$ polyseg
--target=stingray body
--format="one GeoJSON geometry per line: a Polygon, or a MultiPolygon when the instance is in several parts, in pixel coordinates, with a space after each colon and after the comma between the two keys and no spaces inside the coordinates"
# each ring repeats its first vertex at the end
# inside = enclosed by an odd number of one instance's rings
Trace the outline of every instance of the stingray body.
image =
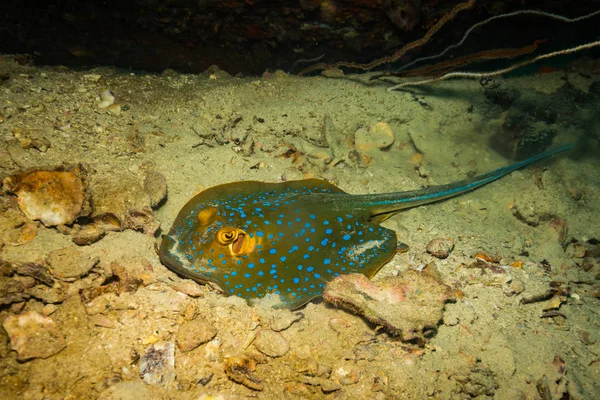
{"type": "Polygon", "coordinates": [[[371,277],[394,256],[398,245],[395,232],[380,226],[379,222],[403,209],[459,195],[498,179],[515,170],[570,149],[573,145],[565,145],[504,168],[460,182],[411,191],[379,194],[351,195],[325,181],[315,179],[277,183],[246,181],[215,186],[198,194],[183,207],[168,234],[164,236],[160,248],[160,259],[168,267],[179,274],[203,283],[214,282],[228,294],[251,300],[259,299],[271,294],[279,299],[278,307],[294,309],[321,295],[327,282],[341,274],[358,273],[371,277]]]}

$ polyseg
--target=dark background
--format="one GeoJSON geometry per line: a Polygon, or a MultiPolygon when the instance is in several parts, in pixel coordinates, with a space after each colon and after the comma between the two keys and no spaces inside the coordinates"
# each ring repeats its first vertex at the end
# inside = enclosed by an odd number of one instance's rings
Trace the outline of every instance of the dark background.
{"type": "MultiPolygon", "coordinates": [[[[273,0],[154,0],[112,1],[50,0],[45,2],[22,0],[3,0],[0,15],[0,54],[30,54],[21,61],[68,66],[72,68],[108,65],[129,69],[160,71],[169,68],[182,72],[200,72],[215,64],[232,74],[258,75],[267,70],[281,69],[297,73],[305,64],[292,68],[297,60],[313,58],[324,54],[322,62],[349,61],[366,62],[394,52],[405,44],[422,37],[429,27],[461,0],[295,0],[291,1],[273,0]]],[[[581,23],[568,24],[539,17],[526,16],[495,22],[480,29],[453,55],[458,56],[490,48],[523,47],[538,39],[548,40],[537,52],[549,51],[595,40],[600,36],[600,15],[581,23]]],[[[503,1],[479,0],[473,8],[462,12],[439,32],[427,46],[411,53],[400,62],[408,62],[413,58],[437,52],[459,39],[470,26],[493,15],[523,9],[536,9],[573,17],[600,9],[600,1],[546,0],[515,0],[503,1]]],[[[585,52],[596,57],[597,52],[585,52]]]]}

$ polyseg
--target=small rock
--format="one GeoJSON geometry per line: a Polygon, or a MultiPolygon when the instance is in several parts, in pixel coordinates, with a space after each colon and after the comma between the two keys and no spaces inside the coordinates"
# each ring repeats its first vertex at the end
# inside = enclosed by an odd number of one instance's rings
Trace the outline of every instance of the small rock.
{"type": "Polygon", "coordinates": [[[88,245],[93,243],[101,239],[107,232],[102,228],[101,224],[92,223],[82,226],[76,226],[71,232],[71,236],[74,243],[81,246],[88,245]]]}
{"type": "Polygon", "coordinates": [[[150,204],[152,208],[156,208],[167,196],[167,189],[166,180],[164,176],[160,173],[154,170],[148,170],[145,177],[144,184],[144,189],[148,194],[150,198],[150,204]]]}
{"type": "Polygon", "coordinates": [[[517,295],[521,293],[525,290],[525,286],[523,282],[521,280],[515,279],[510,282],[504,287],[504,291],[505,295],[510,296],[517,295]]]}
{"type": "Polygon", "coordinates": [[[299,321],[304,318],[304,314],[301,312],[293,312],[289,310],[285,309],[279,310],[273,310],[274,314],[271,319],[270,326],[273,331],[279,332],[288,328],[295,322],[299,321]]]}
{"type": "Polygon", "coordinates": [[[363,152],[375,149],[386,149],[394,143],[394,135],[391,126],[384,122],[380,122],[371,126],[368,131],[363,128],[357,130],[355,134],[355,143],[357,151],[363,152]]]}
{"type": "MultiPolygon", "coordinates": [[[[205,368],[196,373],[195,376],[197,380],[197,384],[199,384],[203,386],[206,386],[212,379],[214,375],[214,374],[209,368],[205,368]]],[[[216,400],[218,399],[213,399],[216,400]]]]}
{"type": "Polygon", "coordinates": [[[91,216],[97,221],[103,221],[108,225],[112,225],[117,230],[129,229],[140,230],[152,237],[160,225],[153,216],[150,196],[145,190],[138,176],[126,171],[106,175],[94,175],[91,181],[90,189],[93,208],[91,216]]]}
{"type": "Polygon", "coordinates": [[[64,301],[67,297],[67,288],[63,285],[56,285],[51,288],[41,285],[37,285],[28,290],[29,294],[44,303],[60,303],[64,301]]]}
{"type": "Polygon", "coordinates": [[[17,360],[24,361],[34,358],[48,358],[60,352],[67,346],[64,337],[57,327],[54,321],[49,317],[44,316],[34,311],[30,311],[19,315],[10,314],[3,322],[3,326],[9,336],[12,349],[17,352],[17,360]]]}
{"type": "Polygon", "coordinates": [[[107,328],[111,328],[111,329],[115,327],[115,324],[113,320],[102,314],[98,314],[90,317],[90,322],[92,322],[95,326],[107,328]]]}
{"type": "Polygon", "coordinates": [[[321,384],[321,390],[325,393],[329,393],[340,390],[341,389],[341,385],[339,383],[328,380],[324,380],[321,384]]]}
{"type": "Polygon", "coordinates": [[[21,302],[29,298],[31,295],[25,292],[25,285],[21,280],[9,277],[0,276],[0,305],[6,305],[21,302]]]}
{"type": "Polygon", "coordinates": [[[140,375],[147,384],[158,386],[167,386],[171,384],[175,381],[176,375],[174,364],[175,345],[171,342],[162,342],[153,344],[147,349],[145,354],[141,356],[139,363],[140,375]]]}
{"type": "Polygon", "coordinates": [[[206,343],[213,339],[218,333],[217,329],[209,322],[201,318],[196,318],[196,319],[184,322],[179,328],[176,337],[177,345],[180,350],[185,352],[190,351],[205,343],[206,343]]]}
{"type": "Polygon", "coordinates": [[[341,333],[348,329],[351,325],[348,321],[342,318],[336,318],[338,317],[329,319],[328,324],[331,329],[338,333],[341,333]]]}
{"type": "Polygon", "coordinates": [[[83,76],[84,80],[85,80],[89,82],[95,82],[99,81],[102,77],[101,75],[97,74],[86,74],[83,76]]]}
{"type": "Polygon", "coordinates": [[[204,292],[201,286],[195,282],[190,280],[182,280],[169,286],[175,290],[195,298],[198,297],[204,297],[204,292]]]}
{"type": "Polygon", "coordinates": [[[286,354],[289,350],[289,344],[287,340],[279,333],[273,331],[269,329],[262,329],[257,333],[256,338],[254,342],[254,346],[261,352],[266,355],[272,357],[280,357],[286,354]]]}
{"type": "Polygon", "coordinates": [[[311,349],[309,344],[303,344],[298,347],[294,352],[294,353],[298,359],[305,360],[311,357],[311,349]]]}
{"type": "Polygon", "coordinates": [[[51,273],[58,278],[64,280],[73,280],[85,275],[98,263],[99,259],[98,257],[92,257],[77,249],[67,247],[53,251],[48,254],[47,259],[51,273]]]}
{"type": "Polygon", "coordinates": [[[400,335],[404,341],[414,341],[423,346],[427,338],[427,333],[436,327],[441,319],[446,302],[455,300],[455,294],[450,287],[441,282],[435,271],[428,267],[421,272],[411,270],[403,272],[397,276],[386,277],[375,283],[369,281],[367,277],[361,274],[355,274],[341,275],[328,283],[323,294],[324,300],[338,307],[348,309],[355,313],[363,316],[374,324],[384,326],[390,333],[400,335]]]}
{"type": "Polygon", "coordinates": [[[44,316],[48,316],[54,313],[58,308],[56,305],[52,304],[45,304],[42,309],[42,313],[44,316]]]}
{"type": "Polygon", "coordinates": [[[105,91],[99,94],[100,102],[97,104],[99,108],[103,109],[107,108],[111,105],[114,104],[115,98],[114,96],[109,89],[106,89],[105,91]]]}
{"type": "Polygon", "coordinates": [[[322,75],[326,77],[333,78],[340,78],[344,76],[344,73],[341,69],[337,68],[329,68],[322,71],[321,74],[322,75]]]}
{"type": "Polygon", "coordinates": [[[225,360],[225,374],[233,381],[239,383],[253,390],[262,391],[264,387],[262,383],[253,373],[256,369],[256,361],[248,356],[242,355],[243,356],[232,357],[225,360]]]}
{"type": "Polygon", "coordinates": [[[355,367],[340,367],[334,371],[332,377],[342,385],[346,385],[345,386],[354,384],[358,382],[360,378],[360,370],[355,367]]]}
{"type": "Polygon", "coordinates": [[[112,104],[107,107],[106,108],[108,112],[114,115],[120,115],[122,109],[121,105],[117,104],[112,104]]]}
{"type": "Polygon", "coordinates": [[[583,244],[578,242],[573,242],[575,243],[569,243],[566,249],[565,250],[565,255],[570,258],[584,258],[586,254],[586,250],[584,245],[583,244]]]}
{"type": "Polygon", "coordinates": [[[426,251],[430,254],[440,259],[444,259],[447,258],[454,247],[454,243],[453,239],[449,238],[437,238],[432,240],[428,243],[426,247],[426,251]]]}
{"type": "Polygon", "coordinates": [[[50,287],[54,286],[54,279],[51,277],[47,267],[36,263],[24,263],[15,267],[17,274],[25,276],[29,276],[42,283],[50,287]]]}

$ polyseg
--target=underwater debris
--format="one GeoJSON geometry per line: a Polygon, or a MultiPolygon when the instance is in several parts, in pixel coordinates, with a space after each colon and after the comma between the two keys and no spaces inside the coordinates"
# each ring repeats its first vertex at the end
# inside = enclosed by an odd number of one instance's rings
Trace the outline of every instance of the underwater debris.
{"type": "Polygon", "coordinates": [[[66,247],[52,251],[47,255],[46,260],[49,265],[49,269],[53,276],[64,281],[73,281],[87,274],[99,261],[99,257],[92,257],[78,249],[66,247]]]}
{"type": "Polygon", "coordinates": [[[256,369],[257,362],[252,358],[245,355],[237,356],[226,359],[224,368],[227,376],[233,381],[243,385],[253,390],[262,391],[264,387],[261,381],[252,374],[256,369]]]}
{"type": "Polygon", "coordinates": [[[437,258],[442,259],[447,258],[450,254],[454,247],[454,240],[451,238],[434,238],[427,244],[426,249],[427,252],[437,258]]]}
{"type": "Polygon", "coordinates": [[[361,370],[355,366],[351,363],[343,363],[340,367],[333,370],[331,376],[332,381],[341,385],[347,386],[352,385],[358,383],[361,377],[361,370]]]}
{"type": "MultiPolygon", "coordinates": [[[[32,297],[37,297],[42,300],[46,298],[43,294],[45,289],[53,292],[54,280],[50,275],[47,268],[43,265],[32,263],[10,263],[0,259],[0,305],[6,305],[16,303],[20,303],[32,297]],[[36,287],[40,283],[46,286],[36,287]]],[[[60,292],[60,287],[55,290],[60,292]]]]}
{"type": "Polygon", "coordinates": [[[522,304],[529,304],[549,300],[557,296],[565,299],[570,293],[570,287],[565,285],[561,282],[556,281],[552,281],[550,284],[550,288],[543,293],[532,295],[527,297],[523,297],[520,302],[522,304]]]}
{"type": "Polygon", "coordinates": [[[3,190],[17,195],[19,208],[30,220],[39,220],[47,227],[73,223],[76,218],[89,214],[85,181],[86,171],[81,165],[75,166],[66,165],[51,169],[30,170],[5,178],[3,182],[3,190]]]}
{"type": "Polygon", "coordinates": [[[176,335],[176,341],[179,349],[184,352],[190,351],[200,346],[201,345],[210,341],[216,336],[218,332],[215,326],[200,316],[192,320],[184,322],[179,328],[176,335]]]}
{"type": "Polygon", "coordinates": [[[104,283],[99,286],[86,287],[79,291],[80,296],[83,302],[90,308],[94,303],[93,301],[99,297],[109,293],[115,293],[119,295],[123,293],[135,293],[140,286],[147,286],[155,281],[154,277],[148,272],[151,265],[147,260],[142,257],[123,257],[122,259],[115,261],[110,264],[110,272],[104,278],[104,283]]]}
{"type": "Polygon", "coordinates": [[[152,171],[152,177],[148,178],[150,173],[146,173],[146,186],[135,174],[121,171],[113,173],[109,176],[95,176],[91,183],[91,196],[94,207],[91,215],[104,230],[122,230],[127,229],[140,230],[149,235],[154,235],[160,224],[155,220],[152,210],[152,205],[158,205],[164,196],[157,195],[154,191],[157,187],[161,190],[157,171],[152,171]],[[145,188],[151,189],[150,194],[145,188]],[[149,180],[155,183],[148,184],[149,180]]]}
{"type": "Polygon", "coordinates": [[[6,305],[23,302],[31,296],[25,291],[30,288],[36,283],[31,279],[21,279],[4,276],[0,276],[0,305],[6,305]]]}
{"type": "Polygon", "coordinates": [[[550,289],[543,293],[523,297],[519,303],[523,304],[540,303],[540,318],[551,318],[558,317],[566,319],[566,315],[562,313],[558,312],[558,310],[571,294],[571,290],[570,287],[561,282],[553,281],[550,284],[550,289]]]}
{"type": "Polygon", "coordinates": [[[178,292],[183,293],[188,296],[196,298],[198,297],[202,298],[205,294],[204,285],[200,285],[194,281],[187,279],[185,279],[178,282],[171,284],[170,287],[178,292]]]}
{"type": "Polygon", "coordinates": [[[328,283],[323,296],[326,301],[338,307],[346,309],[363,316],[372,323],[383,326],[393,335],[398,335],[405,341],[415,341],[422,346],[441,320],[446,301],[455,301],[455,293],[450,287],[441,282],[430,266],[420,272],[412,270],[406,271],[397,276],[388,277],[376,282],[371,282],[363,274],[352,274],[340,276],[328,283]]]}
{"type": "Polygon", "coordinates": [[[494,396],[495,391],[499,387],[497,380],[493,371],[486,367],[481,365],[476,365],[467,376],[456,376],[456,380],[461,386],[461,392],[470,397],[470,398],[474,398],[482,396],[494,396]]]}
{"type": "Polygon", "coordinates": [[[115,101],[115,97],[114,96],[109,89],[106,89],[106,90],[100,93],[98,97],[99,97],[99,101],[97,105],[99,108],[104,109],[108,108],[112,105],[113,105],[115,101]]]}
{"type": "Polygon", "coordinates": [[[45,137],[49,134],[38,129],[33,129],[28,126],[24,127],[17,127],[13,128],[12,133],[19,145],[24,149],[35,149],[42,153],[46,152],[51,146],[51,142],[45,137]]]}
{"type": "Polygon", "coordinates": [[[384,122],[378,122],[367,129],[363,128],[358,129],[355,133],[355,143],[356,149],[360,152],[367,152],[376,149],[383,150],[390,147],[394,142],[394,134],[390,125],[384,122]]]}
{"type": "Polygon", "coordinates": [[[568,398],[580,398],[576,385],[566,376],[567,371],[566,366],[566,362],[559,356],[557,354],[551,364],[547,365],[545,374],[536,382],[536,389],[541,398],[545,400],[550,400],[568,398]]]}
{"type": "Polygon", "coordinates": [[[7,317],[2,324],[9,336],[12,349],[17,352],[17,359],[20,361],[26,361],[35,358],[48,358],[62,351],[66,346],[65,339],[53,320],[34,311],[30,311],[19,315],[12,314],[7,317]]]}
{"type": "Polygon", "coordinates": [[[288,341],[278,332],[268,329],[262,329],[257,333],[254,344],[257,350],[266,355],[275,358],[284,356],[288,352],[290,347],[288,341]]]}
{"type": "Polygon", "coordinates": [[[174,364],[175,345],[171,342],[156,343],[148,347],[145,353],[140,357],[139,364],[140,375],[143,379],[145,383],[156,386],[167,386],[171,384],[175,381],[176,375],[174,364]]]}
{"type": "MultiPolygon", "coordinates": [[[[74,242],[79,245],[90,244],[102,238],[107,232],[127,229],[140,230],[152,236],[160,225],[154,218],[152,209],[158,207],[166,197],[166,182],[164,176],[155,170],[145,167],[141,177],[129,172],[116,172],[109,175],[90,174],[82,164],[75,166],[67,165],[51,168],[28,170],[5,178],[3,182],[3,191],[17,195],[18,208],[31,220],[39,220],[47,227],[59,226],[63,233],[71,234],[74,242]],[[79,217],[91,217],[91,221],[85,219],[79,217]],[[72,229],[64,225],[73,225],[72,229]]],[[[11,225],[12,229],[20,228],[19,232],[2,235],[5,242],[15,245],[21,244],[35,237],[36,227],[31,225],[23,226],[11,213],[8,218],[0,219],[2,225],[11,225]]],[[[10,211],[10,203],[4,208],[10,211]]]]}
{"type": "Polygon", "coordinates": [[[70,232],[73,242],[78,245],[82,246],[91,244],[101,239],[107,233],[107,229],[104,229],[101,223],[94,222],[89,224],[84,225],[80,225],[76,224],[70,232]]]}

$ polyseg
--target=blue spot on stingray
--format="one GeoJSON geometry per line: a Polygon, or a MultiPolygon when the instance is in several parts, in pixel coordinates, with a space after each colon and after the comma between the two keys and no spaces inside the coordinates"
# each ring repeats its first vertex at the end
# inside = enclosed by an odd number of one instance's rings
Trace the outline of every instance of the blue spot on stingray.
{"type": "Polygon", "coordinates": [[[351,238],[352,237],[348,234],[345,234],[343,237],[344,240],[350,240],[351,238]]]}
{"type": "Polygon", "coordinates": [[[255,267],[254,263],[250,263],[247,265],[249,269],[253,269],[255,267]]]}
{"type": "Polygon", "coordinates": [[[277,253],[277,250],[275,248],[271,248],[269,251],[270,254],[273,255],[277,253]]]}

